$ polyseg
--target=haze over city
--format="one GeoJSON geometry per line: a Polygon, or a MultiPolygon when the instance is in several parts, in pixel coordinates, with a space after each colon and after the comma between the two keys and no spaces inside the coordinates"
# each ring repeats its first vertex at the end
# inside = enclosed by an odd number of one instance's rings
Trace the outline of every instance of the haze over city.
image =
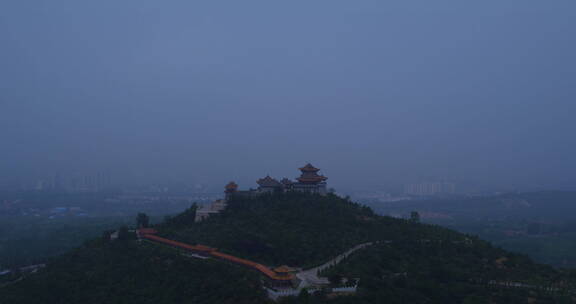
{"type": "Polygon", "coordinates": [[[0,0],[0,302],[14,304],[188,303],[201,304],[443,304],[576,303],[576,1],[492,0],[479,1],[415,0],[324,0],[304,1],[0,0]]]}
{"type": "Polygon", "coordinates": [[[576,71],[576,4],[572,1],[360,1],[290,1],[286,2],[256,1],[205,2],[189,1],[105,1],[87,2],[69,1],[1,1],[0,6],[0,177],[6,182],[101,171],[110,172],[116,182],[131,184],[174,181],[222,186],[231,179],[248,188],[262,175],[296,177],[298,167],[310,161],[322,169],[336,188],[420,181],[428,177],[520,189],[574,189],[576,177],[575,111],[576,71]]]}

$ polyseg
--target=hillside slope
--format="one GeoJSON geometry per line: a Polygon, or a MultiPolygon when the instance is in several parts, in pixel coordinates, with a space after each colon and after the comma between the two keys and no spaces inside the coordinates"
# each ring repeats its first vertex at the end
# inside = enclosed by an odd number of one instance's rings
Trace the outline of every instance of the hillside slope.
{"type": "Polygon", "coordinates": [[[229,253],[272,265],[285,264],[304,267],[318,264],[358,244],[371,241],[412,239],[441,237],[446,239],[463,240],[464,235],[437,226],[423,225],[415,225],[406,221],[387,217],[378,216],[369,208],[333,195],[325,196],[317,196],[294,193],[292,194],[262,196],[256,199],[238,198],[232,199],[225,211],[202,222],[189,225],[191,219],[176,218],[158,227],[162,235],[188,243],[200,243],[225,250],[229,253]]]}
{"type": "Polygon", "coordinates": [[[406,215],[413,211],[419,211],[424,221],[437,224],[466,233],[475,234],[501,247],[511,251],[527,254],[536,261],[557,267],[576,268],[576,219],[574,215],[576,210],[576,192],[558,191],[546,191],[544,192],[510,193],[486,197],[457,197],[395,202],[366,202],[379,214],[406,215]]]}
{"type": "Polygon", "coordinates": [[[220,303],[265,303],[266,299],[256,274],[239,267],[225,264],[210,260],[198,260],[185,257],[172,250],[144,243],[140,244],[133,240],[122,240],[111,242],[96,240],[78,249],[56,259],[43,271],[29,276],[22,281],[0,289],[0,303],[56,303],[60,304],[93,303],[220,303]]]}
{"type": "MultiPolygon", "coordinates": [[[[332,195],[326,197],[298,194],[264,196],[253,199],[232,199],[226,211],[200,223],[194,223],[193,208],[156,226],[161,236],[191,244],[202,244],[218,248],[223,252],[270,266],[287,265],[304,268],[320,264],[359,244],[375,241],[379,243],[359,250],[336,266],[323,271],[335,285],[343,277],[360,279],[358,295],[334,298],[321,293],[311,296],[304,293],[297,298],[286,298],[282,302],[291,303],[485,303],[571,303],[575,276],[533,262],[523,256],[509,253],[481,240],[440,227],[375,215],[370,209],[332,195]],[[517,288],[507,288],[504,283],[524,284],[517,288]]],[[[212,259],[201,260],[184,256],[172,249],[126,238],[113,241],[99,239],[57,259],[44,270],[19,282],[0,289],[0,302],[15,303],[267,303],[258,273],[241,267],[212,259]]]]}

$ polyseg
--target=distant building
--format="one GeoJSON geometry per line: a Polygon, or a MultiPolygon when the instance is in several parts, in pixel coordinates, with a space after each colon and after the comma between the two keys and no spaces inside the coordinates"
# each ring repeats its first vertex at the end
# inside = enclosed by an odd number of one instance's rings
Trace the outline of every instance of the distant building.
{"type": "Polygon", "coordinates": [[[225,186],[225,199],[227,200],[231,198],[229,197],[238,191],[238,186],[234,181],[230,182],[225,186]]]}
{"type": "Polygon", "coordinates": [[[284,185],[275,179],[270,177],[268,174],[266,177],[257,180],[257,185],[258,183],[259,187],[257,191],[259,193],[273,193],[278,192],[282,190],[284,190],[284,185]]]}
{"type": "Polygon", "coordinates": [[[300,168],[301,174],[295,181],[285,178],[280,181],[271,177],[268,175],[265,177],[257,180],[257,184],[259,185],[258,189],[253,189],[246,191],[234,191],[228,195],[253,195],[269,193],[280,193],[293,191],[311,193],[323,195],[327,195],[327,185],[326,183],[327,177],[318,174],[319,169],[308,163],[304,167],[300,168]]]}
{"type": "Polygon", "coordinates": [[[227,207],[226,200],[220,199],[221,200],[216,200],[211,203],[201,206],[197,211],[196,209],[195,221],[198,222],[203,220],[210,216],[210,215],[219,213],[225,209],[227,207]]]}
{"type": "Polygon", "coordinates": [[[38,180],[34,188],[34,190],[39,191],[44,191],[50,189],[50,187],[49,183],[45,180],[38,180]]]}
{"type": "Polygon", "coordinates": [[[269,176],[264,177],[257,180],[258,188],[247,190],[238,190],[238,185],[233,181],[228,183],[225,187],[225,199],[221,200],[217,200],[201,207],[196,212],[195,222],[201,221],[213,214],[219,213],[227,207],[226,203],[232,196],[247,197],[253,197],[264,194],[294,192],[302,192],[323,195],[327,195],[327,185],[326,183],[327,177],[318,174],[319,169],[308,163],[304,167],[300,168],[301,174],[295,181],[285,178],[279,181],[269,176]]]}
{"type": "Polygon", "coordinates": [[[408,195],[417,196],[430,196],[446,194],[454,194],[456,191],[456,187],[454,183],[448,182],[420,182],[422,183],[406,184],[404,188],[404,193],[408,195]]]}
{"type": "Polygon", "coordinates": [[[99,172],[93,175],[78,176],[71,178],[69,190],[73,192],[97,192],[105,190],[111,188],[111,177],[109,173],[105,172],[99,172]]]}
{"type": "Polygon", "coordinates": [[[299,181],[291,185],[292,187],[287,190],[292,190],[296,191],[314,193],[324,195],[327,193],[326,187],[326,183],[327,177],[316,174],[320,169],[316,168],[309,163],[300,169],[302,173],[300,177],[296,179],[299,181]]]}

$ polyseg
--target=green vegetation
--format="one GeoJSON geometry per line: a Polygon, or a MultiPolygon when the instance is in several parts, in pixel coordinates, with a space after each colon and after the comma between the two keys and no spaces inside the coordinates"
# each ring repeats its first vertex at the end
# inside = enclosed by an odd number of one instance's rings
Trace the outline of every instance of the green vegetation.
{"type": "Polygon", "coordinates": [[[136,221],[137,221],[137,225],[135,225],[139,228],[145,228],[149,227],[150,218],[144,213],[138,213],[136,221]]]}
{"type": "Polygon", "coordinates": [[[401,214],[408,216],[413,210],[417,210],[422,216],[423,221],[433,223],[466,233],[477,235],[507,250],[528,255],[536,261],[558,267],[569,268],[576,268],[576,222],[574,216],[576,209],[576,192],[546,191],[547,192],[513,193],[487,197],[476,197],[472,198],[462,197],[382,203],[374,202],[368,202],[380,214],[401,214]]]}
{"type": "MultiPolygon", "coordinates": [[[[359,279],[359,293],[354,296],[334,297],[323,292],[312,295],[303,292],[297,297],[282,299],[284,303],[525,303],[571,303],[576,280],[576,272],[565,272],[534,263],[525,256],[507,252],[477,238],[434,225],[419,223],[415,220],[405,220],[375,215],[369,208],[332,195],[324,197],[300,194],[262,196],[254,199],[237,198],[230,200],[227,210],[200,223],[194,223],[196,206],[155,226],[162,236],[190,243],[198,243],[216,247],[221,251],[273,266],[285,264],[303,267],[320,264],[354,246],[369,241],[379,242],[358,251],[342,263],[324,272],[334,285],[349,279],[359,279]],[[521,288],[509,288],[502,286],[511,282],[523,284],[521,288]]],[[[134,240],[134,234],[123,228],[117,241],[101,238],[54,260],[46,269],[0,289],[0,299],[13,303],[267,303],[257,272],[216,260],[200,260],[184,256],[175,249],[134,240]]],[[[144,216],[139,216],[138,224],[142,223],[144,216]]]]}
{"type": "Polygon", "coordinates": [[[511,251],[526,254],[538,262],[564,268],[576,268],[576,232],[574,222],[568,222],[556,224],[526,221],[501,221],[497,222],[479,221],[468,222],[464,221],[439,222],[437,223],[448,225],[452,228],[461,231],[477,235],[484,239],[489,240],[495,245],[511,251]]]}
{"type": "Polygon", "coordinates": [[[544,192],[510,193],[492,196],[440,198],[421,200],[389,202],[366,202],[379,214],[408,214],[412,211],[417,211],[422,215],[429,212],[441,214],[449,218],[464,220],[477,220],[481,219],[488,220],[539,220],[558,223],[566,221],[574,221],[574,211],[576,211],[576,192],[560,191],[546,191],[544,192]]]}
{"type": "Polygon", "coordinates": [[[147,244],[139,244],[134,241],[124,241],[108,242],[97,240],[54,260],[46,269],[37,274],[28,276],[26,280],[0,289],[0,303],[32,303],[36,304],[53,303],[63,304],[70,303],[96,304],[105,303],[211,303],[242,303],[251,304],[264,303],[265,299],[257,277],[243,268],[218,262],[192,259],[180,255],[174,251],[147,244]]]}
{"type": "Polygon", "coordinates": [[[257,199],[237,198],[231,200],[226,211],[211,217],[205,221],[193,225],[189,224],[184,226],[175,223],[176,221],[192,223],[193,216],[185,217],[186,213],[159,227],[160,234],[170,238],[193,244],[198,243],[215,247],[232,254],[270,265],[288,265],[305,267],[319,264],[360,243],[387,239],[396,240],[440,237],[447,239],[463,240],[464,236],[455,232],[437,226],[423,225],[414,225],[407,221],[378,216],[369,208],[332,195],[323,197],[293,193],[295,194],[262,196],[257,199]]]}
{"type": "Polygon", "coordinates": [[[526,303],[528,297],[536,298],[545,303],[569,303],[569,292],[575,288],[574,283],[567,274],[559,272],[550,267],[533,263],[527,257],[509,253],[503,250],[495,248],[480,240],[475,240],[471,242],[459,243],[441,242],[419,242],[409,241],[377,245],[367,250],[361,251],[326,272],[330,276],[337,275],[342,277],[359,278],[362,292],[351,303],[373,303],[385,298],[387,303],[489,303],[526,303]],[[533,289],[503,289],[496,286],[489,287],[489,281],[506,282],[519,282],[533,286],[559,288],[557,292],[543,292],[533,289]]]}
{"type": "Polygon", "coordinates": [[[101,235],[103,231],[117,227],[122,224],[132,223],[134,219],[125,217],[73,218],[58,218],[54,219],[16,216],[0,216],[0,270],[37,263],[47,257],[65,253],[69,250],[81,245],[85,241],[101,235]]]}

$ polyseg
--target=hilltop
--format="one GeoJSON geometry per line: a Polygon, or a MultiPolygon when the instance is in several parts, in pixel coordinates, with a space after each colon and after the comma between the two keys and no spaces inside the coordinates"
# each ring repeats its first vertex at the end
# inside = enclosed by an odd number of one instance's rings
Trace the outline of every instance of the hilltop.
{"type": "MultiPolygon", "coordinates": [[[[285,303],[372,303],[384,301],[391,303],[526,303],[529,298],[545,303],[570,303],[574,277],[569,273],[534,263],[524,256],[507,252],[477,238],[437,226],[418,223],[417,218],[405,220],[377,215],[369,208],[331,194],[325,196],[301,193],[284,193],[231,198],[226,209],[200,222],[195,222],[194,207],[155,226],[159,236],[192,245],[199,244],[216,248],[221,252],[272,267],[283,265],[304,269],[321,264],[360,244],[371,242],[375,243],[357,251],[337,265],[322,270],[322,275],[329,278],[333,286],[344,284],[343,279],[359,279],[358,292],[354,296],[334,297],[321,292],[312,296],[303,293],[297,298],[284,298],[285,303]],[[516,288],[508,288],[509,284],[521,284],[516,288]]],[[[135,240],[134,235],[128,233],[111,242],[108,237],[95,240],[72,252],[54,260],[46,269],[19,282],[0,289],[0,297],[14,303],[227,303],[264,303],[269,301],[264,293],[260,273],[216,259],[198,259],[183,255],[172,248],[135,240]]]]}
{"type": "Polygon", "coordinates": [[[383,240],[398,240],[441,237],[458,240],[463,240],[464,236],[453,231],[436,226],[424,225],[415,225],[406,221],[376,215],[370,208],[331,194],[324,196],[299,193],[289,193],[277,195],[263,195],[256,198],[234,197],[228,201],[227,209],[201,222],[191,225],[191,212],[184,213],[158,226],[159,233],[169,238],[193,244],[200,243],[225,250],[230,253],[272,265],[285,264],[304,267],[315,265],[360,243],[383,240]]]}

